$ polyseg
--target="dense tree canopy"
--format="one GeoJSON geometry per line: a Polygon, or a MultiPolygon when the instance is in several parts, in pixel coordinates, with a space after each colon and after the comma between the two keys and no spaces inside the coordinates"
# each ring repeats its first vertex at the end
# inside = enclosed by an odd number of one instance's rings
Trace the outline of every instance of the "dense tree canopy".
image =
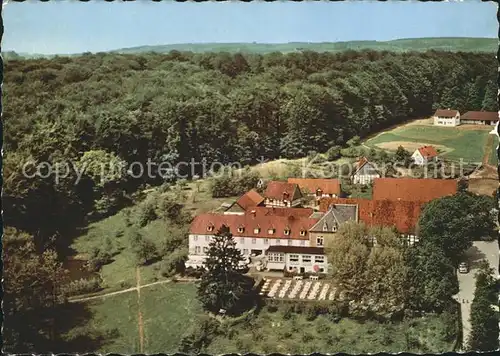
{"type": "Polygon", "coordinates": [[[200,163],[194,168],[176,163],[205,160],[209,168],[214,161],[251,163],[263,156],[267,159],[304,156],[310,151],[326,152],[331,147],[344,144],[355,135],[362,136],[412,117],[428,115],[437,107],[451,106],[461,110],[493,109],[497,94],[492,88],[496,78],[496,63],[494,57],[488,54],[435,52],[398,54],[372,51],[329,53],[304,52],[287,54],[275,53],[266,54],[194,53],[174,51],[167,54],[122,55],[101,53],[70,58],[8,60],[5,67],[3,119],[5,123],[4,163],[6,223],[32,233],[43,247],[51,236],[65,236],[97,210],[90,218],[113,212],[127,201],[127,196],[146,183],[159,184],[163,182],[165,169],[158,164],[166,161],[183,175],[202,174],[200,163]],[[103,183],[91,171],[75,183],[78,173],[73,164],[65,177],[55,184],[53,175],[43,178],[28,178],[22,173],[25,162],[34,162],[26,168],[31,177],[39,164],[46,161],[50,164],[84,162],[90,157],[114,160],[125,164],[122,177],[114,175],[103,183]],[[141,167],[146,168],[149,159],[152,163],[148,174],[137,174],[141,167]],[[129,172],[136,172],[133,179],[129,172]]]}
{"type": "Polygon", "coordinates": [[[491,210],[494,208],[493,198],[486,196],[477,196],[471,193],[464,192],[460,192],[454,195],[433,200],[426,205],[419,219],[419,234],[421,239],[431,243],[442,250],[447,257],[456,265],[464,252],[471,247],[474,240],[479,240],[494,237],[495,217],[491,210]]]}

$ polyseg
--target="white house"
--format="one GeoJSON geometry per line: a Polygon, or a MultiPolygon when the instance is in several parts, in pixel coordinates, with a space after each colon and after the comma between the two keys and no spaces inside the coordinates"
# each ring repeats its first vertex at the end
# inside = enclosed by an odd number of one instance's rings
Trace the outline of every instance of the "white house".
{"type": "Polygon", "coordinates": [[[275,245],[269,247],[266,253],[267,261],[266,269],[270,270],[285,271],[300,273],[312,272],[315,273],[326,273],[328,270],[328,266],[327,257],[324,252],[324,249],[320,247],[307,247],[285,246],[279,246],[275,245]]]}
{"type": "Polygon", "coordinates": [[[460,114],[458,110],[453,110],[449,109],[445,110],[441,109],[437,109],[433,116],[434,124],[434,125],[443,126],[456,126],[460,125],[460,114]]]}
{"type": "Polygon", "coordinates": [[[420,165],[424,165],[432,161],[436,161],[438,156],[438,154],[436,150],[433,146],[422,146],[415,151],[411,157],[415,163],[415,164],[420,165]]]}
{"type": "Polygon", "coordinates": [[[370,163],[365,157],[361,157],[356,163],[353,168],[354,170],[351,176],[351,180],[353,184],[361,184],[366,185],[371,183],[374,179],[382,177],[377,170],[374,164],[370,163]]]}

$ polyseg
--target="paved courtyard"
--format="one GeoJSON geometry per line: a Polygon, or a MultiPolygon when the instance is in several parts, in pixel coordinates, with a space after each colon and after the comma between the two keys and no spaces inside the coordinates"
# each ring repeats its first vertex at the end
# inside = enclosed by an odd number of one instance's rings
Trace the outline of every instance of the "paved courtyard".
{"type": "Polygon", "coordinates": [[[463,339],[464,345],[467,341],[470,333],[470,309],[472,301],[474,297],[475,285],[475,275],[477,271],[478,263],[485,258],[489,263],[491,268],[495,271],[496,276],[498,273],[498,265],[499,251],[497,241],[488,242],[482,241],[476,241],[471,248],[466,253],[466,261],[468,262],[470,269],[467,274],[458,273],[459,293],[455,296],[461,305],[461,309],[463,330],[463,339]]]}

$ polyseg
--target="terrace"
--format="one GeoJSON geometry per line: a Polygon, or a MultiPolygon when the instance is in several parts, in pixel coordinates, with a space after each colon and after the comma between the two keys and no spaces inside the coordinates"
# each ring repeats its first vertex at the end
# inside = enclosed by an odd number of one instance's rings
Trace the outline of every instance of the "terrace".
{"type": "Polygon", "coordinates": [[[336,301],[341,301],[345,300],[345,294],[329,281],[304,280],[288,278],[271,278],[265,277],[260,291],[260,295],[267,298],[289,300],[314,301],[316,300],[321,301],[327,300],[336,301]]]}

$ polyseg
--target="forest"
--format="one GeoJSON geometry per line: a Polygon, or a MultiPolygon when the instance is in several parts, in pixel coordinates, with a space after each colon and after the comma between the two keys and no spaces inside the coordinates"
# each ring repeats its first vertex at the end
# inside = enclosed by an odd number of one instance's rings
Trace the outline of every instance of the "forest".
{"type": "Polygon", "coordinates": [[[402,53],[366,50],[335,53],[304,52],[284,54],[198,53],[172,51],[167,54],[122,55],[103,53],[61,58],[6,61],[4,84],[4,212],[5,224],[33,235],[40,252],[53,243],[65,245],[79,226],[115,212],[130,202],[134,193],[148,186],[160,185],[166,178],[155,173],[134,178],[126,174],[103,174],[99,163],[117,162],[126,166],[136,162],[146,165],[148,161],[173,163],[196,161],[251,164],[261,157],[268,159],[304,157],[311,151],[324,152],[336,145],[343,145],[354,136],[364,136],[413,118],[431,115],[436,108],[454,108],[460,110],[496,110],[496,61],[493,54],[437,51],[402,53]],[[46,161],[52,167],[70,163],[64,178],[57,180],[46,172],[33,180],[36,165],[46,161]],[[75,168],[86,163],[87,168],[79,180],[75,168]]]}

